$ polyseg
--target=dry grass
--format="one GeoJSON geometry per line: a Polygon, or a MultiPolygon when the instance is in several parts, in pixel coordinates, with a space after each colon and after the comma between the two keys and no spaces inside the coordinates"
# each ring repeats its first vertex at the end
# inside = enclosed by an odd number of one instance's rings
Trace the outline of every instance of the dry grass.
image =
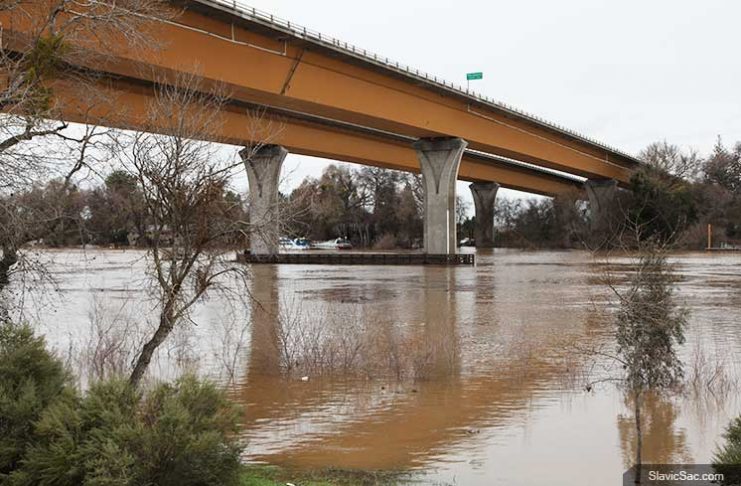
{"type": "MultiPolygon", "coordinates": [[[[137,312],[137,306],[128,300],[120,301],[105,301],[94,297],[89,314],[89,328],[82,338],[71,339],[69,347],[66,351],[67,366],[74,370],[80,385],[84,388],[91,382],[117,376],[125,376],[130,373],[138,352],[153,328],[153,324],[146,315],[137,312]]],[[[193,344],[193,334],[184,325],[157,355],[153,363],[152,375],[158,378],[179,376],[196,368],[198,363],[198,355],[193,344]]]]}
{"type": "Polygon", "coordinates": [[[685,391],[691,398],[712,398],[723,401],[731,394],[737,394],[740,388],[739,377],[739,371],[736,364],[728,358],[733,354],[716,346],[713,352],[709,354],[708,347],[702,341],[696,341],[693,346],[687,367],[687,374],[685,384],[685,391]]]}
{"type": "Polygon", "coordinates": [[[388,323],[376,307],[357,307],[349,313],[327,306],[318,311],[306,312],[300,300],[282,301],[281,310],[268,318],[273,322],[259,322],[259,326],[274,328],[262,332],[272,335],[253,348],[253,352],[276,355],[281,374],[291,377],[309,376],[314,377],[333,376],[403,380],[424,380],[449,376],[458,369],[459,353],[456,339],[446,331],[446,323],[424,323],[418,326],[407,326],[388,323]],[[364,323],[375,323],[371,327],[364,323]]]}

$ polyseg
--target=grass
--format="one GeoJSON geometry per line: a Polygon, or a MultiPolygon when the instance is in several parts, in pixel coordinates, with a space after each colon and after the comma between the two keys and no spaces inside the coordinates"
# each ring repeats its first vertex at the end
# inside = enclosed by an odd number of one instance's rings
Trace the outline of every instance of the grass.
{"type": "Polygon", "coordinates": [[[293,471],[273,466],[244,466],[242,477],[242,486],[284,486],[288,483],[298,486],[390,486],[403,484],[402,473],[351,470],[329,469],[314,471],[293,471]]]}

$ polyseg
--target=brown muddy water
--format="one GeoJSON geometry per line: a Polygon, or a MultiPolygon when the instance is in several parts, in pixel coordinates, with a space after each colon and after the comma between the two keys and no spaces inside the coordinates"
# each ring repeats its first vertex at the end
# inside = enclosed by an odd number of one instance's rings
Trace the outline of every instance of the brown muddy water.
{"type": "MultiPolygon", "coordinates": [[[[581,355],[584,349],[611,345],[611,332],[605,271],[619,277],[628,269],[628,258],[612,258],[608,264],[582,252],[527,252],[499,250],[478,255],[475,267],[254,266],[249,296],[242,300],[215,295],[197,309],[190,324],[184,327],[160,353],[152,373],[166,378],[189,368],[226,383],[245,408],[242,434],[247,442],[244,460],[304,469],[334,467],[407,472],[421,484],[502,485],[569,485],[618,484],[633,455],[633,424],[630,408],[613,384],[584,391],[587,381],[615,375],[620,371],[581,355]]],[[[678,299],[690,312],[687,340],[681,351],[687,376],[686,389],[647,403],[643,460],[648,463],[708,462],[729,419],[741,411],[741,254],[681,254],[672,259],[680,276],[678,299]]],[[[92,347],[116,348],[111,343],[135,344],[146,331],[155,304],[143,273],[145,263],[141,251],[45,251],[40,257],[50,262],[59,287],[47,293],[27,292],[24,317],[36,323],[59,352],[85,375],[92,347]]],[[[119,365],[125,367],[131,357],[119,348],[119,365]]]]}

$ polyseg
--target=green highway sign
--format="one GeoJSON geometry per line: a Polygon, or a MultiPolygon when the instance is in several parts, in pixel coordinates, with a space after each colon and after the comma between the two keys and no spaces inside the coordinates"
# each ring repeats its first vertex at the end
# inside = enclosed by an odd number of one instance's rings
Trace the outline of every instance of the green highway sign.
{"type": "Polygon", "coordinates": [[[483,79],[483,73],[481,72],[475,72],[471,73],[467,73],[467,75],[466,76],[468,81],[473,80],[479,80],[483,79]]]}

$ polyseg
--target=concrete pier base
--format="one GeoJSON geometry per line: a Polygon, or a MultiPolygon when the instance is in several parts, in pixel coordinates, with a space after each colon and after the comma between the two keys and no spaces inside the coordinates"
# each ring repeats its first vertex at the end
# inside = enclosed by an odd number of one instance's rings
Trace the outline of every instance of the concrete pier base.
{"type": "Polygon", "coordinates": [[[278,253],[279,248],[280,226],[278,206],[279,200],[278,188],[281,169],[288,152],[285,148],[275,145],[266,145],[256,149],[246,148],[240,152],[248,176],[249,188],[250,244],[250,253],[257,255],[273,255],[278,253]]]}
{"type": "Polygon", "coordinates": [[[475,209],[475,219],[474,236],[476,248],[494,248],[494,229],[493,222],[496,196],[500,185],[494,182],[476,182],[469,185],[473,198],[475,209]]]}
{"type": "Polygon", "coordinates": [[[456,194],[456,182],[461,159],[468,142],[458,138],[437,138],[435,139],[421,139],[413,144],[419,160],[424,181],[425,197],[424,234],[424,248],[426,253],[433,254],[456,254],[457,243],[455,214],[456,194]]]}
{"type": "Polygon", "coordinates": [[[610,219],[609,210],[615,199],[617,194],[617,181],[610,179],[603,179],[601,180],[587,180],[584,184],[590,204],[591,222],[591,227],[593,231],[609,230],[609,223],[610,219]]]}

